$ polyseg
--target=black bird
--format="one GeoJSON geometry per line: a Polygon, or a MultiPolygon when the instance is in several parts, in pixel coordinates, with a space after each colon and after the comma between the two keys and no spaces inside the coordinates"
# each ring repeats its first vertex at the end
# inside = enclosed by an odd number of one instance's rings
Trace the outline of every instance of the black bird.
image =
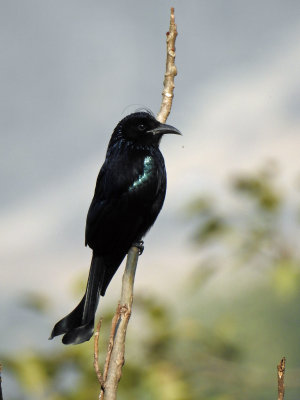
{"type": "Polygon", "coordinates": [[[158,122],[151,113],[142,111],[131,114],[120,121],[114,130],[109,143],[105,161],[99,173],[96,184],[95,191],[87,216],[85,238],[85,242],[93,251],[89,275],[85,294],[76,308],[54,326],[50,339],[58,335],[64,334],[62,341],[65,344],[78,344],[89,340],[93,334],[95,314],[99,300],[100,295],[104,296],[108,285],[131,246],[140,243],[142,238],[154,223],[162,207],[166,191],[166,171],[163,157],[159,149],[160,140],[165,133],[182,134],[172,126],[158,122]]]}

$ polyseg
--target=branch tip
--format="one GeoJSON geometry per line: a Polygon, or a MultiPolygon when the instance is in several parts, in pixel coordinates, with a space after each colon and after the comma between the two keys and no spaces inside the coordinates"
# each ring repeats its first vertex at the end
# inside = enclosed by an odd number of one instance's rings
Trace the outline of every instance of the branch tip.
{"type": "Polygon", "coordinates": [[[172,105],[173,93],[175,85],[174,84],[174,79],[177,74],[177,70],[175,64],[175,55],[176,57],[175,48],[175,43],[177,35],[177,28],[175,22],[174,7],[172,7],[171,10],[169,31],[166,34],[167,55],[166,64],[166,70],[164,78],[163,86],[162,99],[160,110],[157,116],[157,120],[163,123],[165,123],[170,113],[172,105]]]}
{"type": "Polygon", "coordinates": [[[283,357],[277,366],[278,387],[278,400],[283,400],[284,398],[284,393],[285,389],[284,380],[286,364],[286,359],[287,358],[283,357]]]}

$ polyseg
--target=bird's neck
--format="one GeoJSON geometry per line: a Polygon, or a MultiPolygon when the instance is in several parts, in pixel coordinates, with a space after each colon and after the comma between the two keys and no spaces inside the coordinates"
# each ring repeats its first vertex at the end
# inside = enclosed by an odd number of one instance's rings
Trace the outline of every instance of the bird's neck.
{"type": "Polygon", "coordinates": [[[138,157],[145,155],[145,156],[150,155],[150,156],[155,153],[160,153],[158,142],[157,144],[148,144],[140,143],[122,138],[117,139],[112,137],[109,144],[107,154],[108,157],[111,153],[118,154],[126,154],[129,156],[134,157],[135,155],[138,157]]]}

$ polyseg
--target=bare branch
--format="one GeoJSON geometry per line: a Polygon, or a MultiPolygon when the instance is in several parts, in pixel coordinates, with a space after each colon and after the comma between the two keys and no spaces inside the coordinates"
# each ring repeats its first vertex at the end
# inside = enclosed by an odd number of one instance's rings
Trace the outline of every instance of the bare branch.
{"type": "MultiPolygon", "coordinates": [[[[99,375],[98,356],[98,342],[99,330],[97,329],[95,336],[95,359],[94,364],[98,379],[101,384],[101,390],[99,399],[112,400],[116,400],[118,383],[121,377],[122,367],[124,363],[125,345],[125,341],[128,322],[131,314],[131,310],[133,299],[133,290],[135,274],[139,253],[139,249],[134,246],[129,249],[125,271],[123,277],[121,299],[117,308],[116,313],[112,321],[112,326],[105,364],[103,372],[103,376],[99,375]]],[[[162,101],[160,110],[157,116],[157,120],[164,123],[167,119],[171,109],[173,97],[174,85],[174,79],[177,73],[175,62],[175,42],[177,34],[177,29],[175,23],[174,8],[171,8],[170,27],[167,33],[167,50],[166,71],[164,81],[164,89],[162,95],[162,101]]]]}
{"type": "Polygon", "coordinates": [[[2,366],[0,363],[0,400],[3,400],[2,389],[2,375],[1,377],[2,370],[2,366]]]}
{"type": "Polygon", "coordinates": [[[97,325],[97,327],[94,336],[94,368],[99,382],[102,388],[104,381],[103,383],[103,379],[99,366],[98,356],[99,354],[99,335],[101,327],[102,319],[100,319],[97,325]]]}
{"type": "Polygon", "coordinates": [[[284,379],[285,371],[286,359],[284,356],[279,363],[277,367],[278,383],[278,400],[283,400],[284,398],[284,390],[285,392],[284,379]]]}
{"type": "Polygon", "coordinates": [[[124,362],[125,344],[125,340],[128,322],[130,317],[133,298],[133,289],[135,273],[138,259],[139,249],[135,247],[131,247],[128,254],[125,270],[122,282],[122,290],[120,304],[118,307],[117,312],[119,315],[117,320],[115,334],[113,342],[113,346],[110,357],[105,385],[104,400],[115,400],[116,396],[118,383],[121,377],[121,372],[124,362]]]}
{"type": "MultiPolygon", "coordinates": [[[[111,357],[112,350],[114,345],[114,340],[116,332],[117,324],[120,317],[120,313],[121,309],[120,303],[118,303],[117,309],[112,321],[111,331],[110,336],[107,353],[103,372],[103,378],[104,382],[106,381],[108,372],[108,369],[111,357]]],[[[105,384],[101,386],[101,391],[99,399],[103,399],[104,393],[104,389],[105,384]]]]}
{"type": "Polygon", "coordinates": [[[173,97],[174,97],[173,91],[175,86],[174,83],[174,79],[177,74],[177,70],[175,64],[175,55],[176,57],[175,48],[175,43],[177,35],[177,27],[175,21],[174,8],[171,8],[170,24],[169,31],[166,35],[167,37],[166,42],[167,46],[167,50],[166,69],[164,81],[164,88],[162,94],[162,98],[161,107],[159,112],[157,116],[157,120],[163,123],[166,122],[171,110],[173,97]]]}

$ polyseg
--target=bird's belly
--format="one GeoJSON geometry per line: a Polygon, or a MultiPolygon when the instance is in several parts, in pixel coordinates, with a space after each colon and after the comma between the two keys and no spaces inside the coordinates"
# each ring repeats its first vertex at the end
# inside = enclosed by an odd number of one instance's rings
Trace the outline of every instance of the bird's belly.
{"type": "Polygon", "coordinates": [[[159,205],[156,201],[149,202],[146,197],[143,201],[139,201],[135,196],[126,196],[111,203],[109,209],[102,216],[101,220],[95,221],[95,225],[90,225],[87,234],[87,244],[95,251],[99,254],[105,254],[117,251],[127,252],[133,242],[139,240],[153,224],[162,205],[163,198],[159,205]]]}

